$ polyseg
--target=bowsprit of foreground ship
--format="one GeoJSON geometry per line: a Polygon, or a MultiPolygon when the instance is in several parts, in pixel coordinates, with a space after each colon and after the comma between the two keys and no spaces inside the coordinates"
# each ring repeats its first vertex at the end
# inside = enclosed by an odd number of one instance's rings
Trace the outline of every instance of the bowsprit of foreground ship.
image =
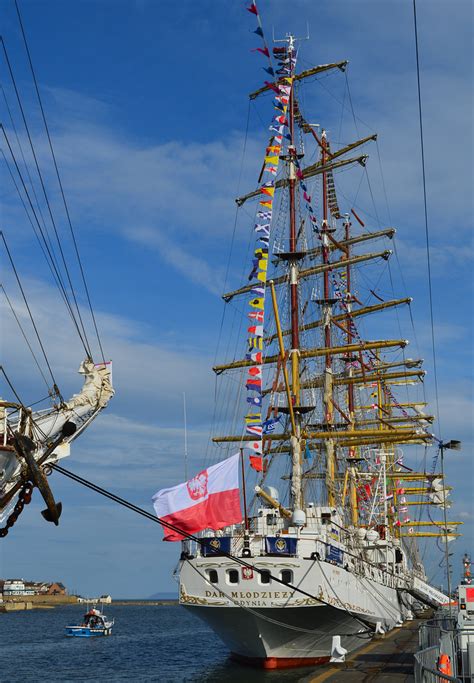
{"type": "Polygon", "coordinates": [[[319,74],[345,70],[346,62],[328,64],[298,72],[296,40],[290,35],[270,51],[255,4],[248,9],[258,22],[256,33],[263,40],[259,52],[274,79],[249,97],[269,96],[269,116],[274,107],[257,188],[237,200],[238,206],[255,204],[254,253],[248,284],[223,295],[248,325],[247,350],[213,369],[225,386],[217,400],[221,411],[215,424],[223,424],[226,415],[236,434],[216,436],[213,440],[221,455],[239,450],[246,462],[245,484],[255,486],[255,497],[242,523],[201,534],[205,544],[185,541],[180,566],[180,602],[211,625],[235,656],[271,667],[326,662],[360,646],[366,637],[402,625],[421,604],[440,605],[449,598],[428,583],[417,546],[417,537],[455,539],[456,522],[446,522],[448,490],[438,466],[430,473],[415,470],[429,446],[436,443],[430,429],[433,417],[426,413],[424,399],[407,393],[423,382],[422,362],[405,356],[406,339],[383,339],[369,332],[377,313],[389,313],[410,305],[411,298],[388,299],[377,294],[380,275],[393,253],[385,247],[368,252],[359,250],[368,242],[392,239],[396,230],[379,226],[369,229],[350,203],[343,215],[336,191],[336,170],[365,166],[367,155],[347,156],[353,150],[376,139],[373,135],[336,149],[324,129],[317,133],[303,109],[302,89],[319,74]],[[242,429],[235,428],[239,404],[242,408],[242,429]],[[288,484],[288,491],[280,496],[278,481],[288,484]],[[431,521],[431,514],[442,511],[444,520],[431,521]],[[421,517],[429,505],[429,520],[421,517]],[[236,387],[235,403],[228,398],[236,387]],[[244,558],[245,567],[233,558],[244,558]]]}

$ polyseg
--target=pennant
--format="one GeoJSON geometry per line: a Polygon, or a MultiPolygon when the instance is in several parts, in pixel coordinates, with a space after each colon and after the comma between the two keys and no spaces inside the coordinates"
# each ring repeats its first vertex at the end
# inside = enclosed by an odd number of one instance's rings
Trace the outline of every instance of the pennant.
{"type": "Polygon", "coordinates": [[[262,446],[262,440],[255,440],[257,441],[253,441],[247,442],[246,447],[255,452],[256,453],[261,454],[263,449],[262,446]]]}
{"type": "Polygon", "coordinates": [[[261,414],[259,413],[249,413],[245,416],[245,420],[246,424],[260,424],[261,422],[261,414]]]}
{"type": "Polygon", "coordinates": [[[265,159],[265,163],[274,164],[278,165],[279,161],[279,158],[276,156],[266,156],[265,159]]]}
{"type": "Polygon", "coordinates": [[[255,335],[259,337],[263,337],[263,325],[254,325],[256,326],[252,326],[248,327],[248,332],[255,335]]]}
{"type": "Polygon", "coordinates": [[[250,465],[254,470],[259,472],[263,471],[263,458],[258,456],[254,456],[250,455],[249,457],[250,465]]]}
{"type": "Polygon", "coordinates": [[[262,322],[263,324],[264,316],[264,312],[262,311],[253,311],[248,313],[248,317],[252,320],[256,320],[258,322],[262,322]]]}
{"type": "Polygon", "coordinates": [[[249,305],[254,308],[261,310],[264,310],[264,299],[259,297],[258,297],[249,301],[249,305]]]}
{"type": "Polygon", "coordinates": [[[260,26],[254,31],[253,32],[263,38],[264,36],[262,28],[260,26]]]}
{"type": "MultiPolygon", "coordinates": [[[[277,155],[279,154],[281,150],[281,146],[279,145],[271,145],[266,148],[266,154],[269,155],[277,155]]],[[[275,157],[276,161],[275,163],[278,163],[278,157],[275,157]]]]}
{"type": "MultiPolygon", "coordinates": [[[[258,16],[258,12],[257,7],[255,3],[253,3],[248,7],[246,7],[247,11],[257,16],[258,16]]],[[[268,50],[267,51],[268,53],[268,50]]]]}
{"type": "Polygon", "coordinates": [[[258,217],[264,220],[266,220],[271,221],[272,217],[272,212],[270,211],[258,211],[257,214],[258,217]]]}
{"type": "Polygon", "coordinates": [[[260,425],[251,425],[246,427],[246,432],[253,435],[262,437],[262,426],[260,425]]]}
{"type": "Polygon", "coordinates": [[[264,81],[264,84],[269,88],[278,94],[280,93],[280,92],[279,88],[272,83],[267,81],[264,81]]]}
{"type": "Polygon", "coordinates": [[[253,349],[257,349],[261,351],[263,347],[263,338],[261,337],[250,337],[252,338],[248,338],[248,348],[250,352],[253,349]]]}
{"type": "Polygon", "coordinates": [[[260,205],[263,206],[270,208],[272,208],[272,201],[273,200],[270,199],[266,200],[260,201],[260,205]]]}
{"type": "Polygon", "coordinates": [[[260,188],[260,192],[271,197],[273,197],[275,192],[275,187],[273,186],[267,187],[263,186],[260,188]]]}
{"type": "Polygon", "coordinates": [[[265,434],[269,434],[274,432],[276,424],[281,422],[280,421],[280,417],[276,417],[278,418],[270,418],[263,422],[263,433],[265,434]]]}
{"type": "Polygon", "coordinates": [[[271,66],[269,67],[262,67],[264,71],[268,73],[269,75],[274,76],[275,76],[275,74],[274,70],[271,66]]]}
{"type": "Polygon", "coordinates": [[[267,57],[270,58],[270,56],[268,48],[266,46],[263,48],[258,47],[251,50],[252,52],[257,51],[261,53],[267,57]]]}
{"type": "MultiPolygon", "coordinates": [[[[279,88],[279,93],[290,96],[291,91],[291,86],[280,85],[279,88]]],[[[287,80],[289,79],[284,79],[287,80]]]]}
{"type": "Polygon", "coordinates": [[[249,360],[256,363],[262,363],[262,352],[257,351],[255,352],[247,353],[246,356],[246,360],[249,360]]]}
{"type": "Polygon", "coordinates": [[[262,376],[262,368],[259,366],[254,366],[248,369],[248,373],[250,377],[259,378],[263,377],[262,376]]]}
{"type": "Polygon", "coordinates": [[[247,396],[246,399],[247,403],[252,404],[250,405],[261,406],[262,404],[262,397],[260,396],[247,396]]]}
{"type": "Polygon", "coordinates": [[[245,385],[247,390],[250,391],[256,391],[260,396],[262,393],[261,384],[261,380],[248,380],[245,385]]]}
{"type": "Polygon", "coordinates": [[[276,115],[273,120],[276,121],[276,122],[286,126],[288,125],[288,122],[285,116],[283,115],[276,115]]]}
{"type": "Polygon", "coordinates": [[[261,286],[257,285],[253,287],[252,288],[252,293],[263,296],[265,293],[265,288],[261,286]]]}
{"type": "Polygon", "coordinates": [[[284,129],[284,126],[278,126],[270,125],[269,128],[269,130],[275,132],[281,137],[283,133],[284,129]]]}
{"type": "Polygon", "coordinates": [[[264,167],[264,171],[273,174],[271,175],[276,175],[278,170],[279,169],[275,166],[268,165],[264,167]]]}

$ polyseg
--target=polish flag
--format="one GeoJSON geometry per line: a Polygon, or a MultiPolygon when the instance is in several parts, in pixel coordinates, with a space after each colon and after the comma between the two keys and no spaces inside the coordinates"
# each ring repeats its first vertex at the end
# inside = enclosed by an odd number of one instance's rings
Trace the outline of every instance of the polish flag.
{"type": "MultiPolygon", "coordinates": [[[[171,488],[159,490],[152,498],[154,508],[158,517],[164,521],[174,525],[183,531],[192,534],[207,528],[217,530],[229,525],[242,522],[243,517],[240,504],[239,483],[239,467],[240,453],[233,456],[204,470],[188,481],[171,488]]],[[[163,526],[164,534],[163,540],[170,541],[179,541],[186,537],[163,526]]]]}

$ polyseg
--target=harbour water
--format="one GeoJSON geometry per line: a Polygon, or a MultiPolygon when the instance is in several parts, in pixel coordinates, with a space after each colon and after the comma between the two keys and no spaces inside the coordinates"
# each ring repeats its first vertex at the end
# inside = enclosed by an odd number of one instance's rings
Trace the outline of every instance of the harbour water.
{"type": "Polygon", "coordinates": [[[35,610],[0,614],[0,639],[1,683],[64,683],[94,680],[109,683],[119,681],[178,683],[191,682],[240,682],[289,683],[303,680],[312,669],[266,672],[239,665],[229,659],[227,649],[204,623],[178,606],[104,605],[104,613],[116,619],[112,637],[88,639],[64,637],[64,626],[80,622],[84,611],[84,606],[75,605],[46,610],[35,610]]]}

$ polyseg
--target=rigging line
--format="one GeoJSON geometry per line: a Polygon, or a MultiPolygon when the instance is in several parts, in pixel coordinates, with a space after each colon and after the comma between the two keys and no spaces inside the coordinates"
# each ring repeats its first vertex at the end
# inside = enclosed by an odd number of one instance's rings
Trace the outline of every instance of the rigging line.
{"type": "Polygon", "coordinates": [[[26,195],[37,225],[41,235],[52,265],[56,274],[67,307],[74,325],[88,357],[91,357],[90,350],[86,342],[82,336],[80,329],[70,302],[68,296],[67,291],[64,285],[61,274],[56,264],[41,226],[23,177],[21,173],[20,169],[4,127],[0,122],[0,128],[2,131],[8,147],[17,172],[26,195]]]}
{"type": "Polygon", "coordinates": [[[22,401],[14,388],[5,371],[4,367],[0,364],[0,370],[4,376],[5,379],[10,388],[13,393],[19,404],[24,405],[22,401]]]}
{"type": "Polygon", "coordinates": [[[23,149],[13,117],[3,85],[0,84],[0,89],[1,89],[10,120],[21,155],[26,171],[29,182],[36,202],[37,209],[42,221],[43,226],[48,236],[52,250],[54,251],[51,242],[39,201],[34,184],[33,183],[23,149]]]}
{"type": "Polygon", "coordinates": [[[416,9],[416,0],[413,0],[414,26],[417,78],[419,121],[420,133],[422,176],[425,230],[425,235],[427,259],[428,281],[429,301],[431,328],[431,336],[433,359],[434,380],[438,430],[441,436],[441,428],[439,404],[438,382],[437,375],[436,349],[434,325],[433,298],[431,272],[430,244],[428,218],[425,164],[423,124],[419,58],[418,37],[416,9]]]}
{"type": "Polygon", "coordinates": [[[381,176],[382,184],[385,200],[389,222],[390,226],[392,223],[391,215],[386,188],[384,175],[382,165],[380,150],[378,142],[378,139],[375,140],[377,152],[380,171],[381,176]]]}
{"type": "Polygon", "coordinates": [[[21,292],[23,299],[28,311],[30,319],[34,329],[41,349],[53,382],[53,389],[62,402],[62,397],[59,389],[56,383],[53,373],[40,336],[32,314],[23,288],[16,268],[5,238],[3,231],[0,231],[0,236],[3,242],[11,265],[21,292]]]}
{"type": "Polygon", "coordinates": [[[90,347],[82,318],[80,312],[76,296],[67,264],[59,235],[44,182],[32,140],[21,100],[3,37],[0,38],[6,62],[14,88],[27,135],[37,171],[50,218],[56,238],[67,278],[79,320],[87,347],[88,358],[92,358],[90,347]]]}
{"type": "Polygon", "coordinates": [[[0,287],[2,290],[7,302],[16,321],[27,345],[34,359],[40,373],[49,391],[49,385],[41,367],[35,354],[24,330],[19,319],[9,298],[3,284],[1,282],[0,287]]]}
{"type": "MultiPolygon", "coordinates": [[[[202,546],[207,542],[205,540],[187,532],[157,516],[139,507],[84,478],[56,464],[48,463],[51,468],[78,483],[109,499],[154,522],[159,524],[168,529],[176,532],[188,539],[194,541],[202,546]]],[[[331,606],[328,602],[298,587],[286,582],[270,573],[270,578],[277,583],[304,595],[309,598],[316,600],[324,604],[331,606]]],[[[223,552],[222,555],[242,566],[250,568],[260,574],[264,571],[251,564],[243,559],[228,553],[223,552]]],[[[369,626],[366,622],[351,613],[346,609],[353,618],[365,627],[369,626]]]]}
{"type": "Polygon", "coordinates": [[[4,152],[1,147],[0,150],[12,180],[24,209],[29,222],[35,235],[52,275],[58,289],[67,306],[67,302],[57,277],[49,260],[43,244],[39,236],[29,213],[26,205],[14,176],[4,152]]]}
{"type": "Polygon", "coordinates": [[[74,247],[84,287],[92,320],[103,362],[105,363],[105,358],[93,308],[82,262],[66,199],[52,142],[42,102],[29,48],[17,0],[15,0],[15,5],[29,63],[40,108],[56,173],[66,214],[74,247]]]}

